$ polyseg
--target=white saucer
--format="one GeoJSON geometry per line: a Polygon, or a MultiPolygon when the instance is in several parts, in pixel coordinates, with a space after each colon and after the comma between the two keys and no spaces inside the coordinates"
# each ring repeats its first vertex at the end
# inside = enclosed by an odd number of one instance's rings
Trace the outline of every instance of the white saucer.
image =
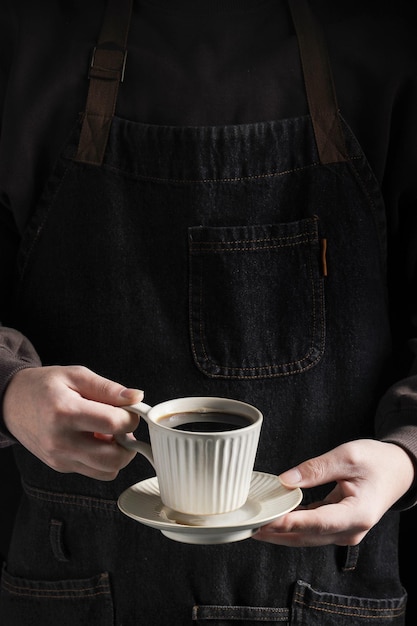
{"type": "Polygon", "coordinates": [[[219,544],[242,540],[251,536],[258,528],[295,508],[302,501],[302,492],[299,488],[289,489],[283,486],[277,476],[265,473],[253,472],[248,500],[240,509],[227,514],[203,516],[196,516],[183,514],[166,507],[160,499],[158,480],[154,477],[140,482],[125,490],[118,499],[118,507],[126,515],[146,525],[159,530],[167,537],[179,542],[195,544],[219,544]]]}

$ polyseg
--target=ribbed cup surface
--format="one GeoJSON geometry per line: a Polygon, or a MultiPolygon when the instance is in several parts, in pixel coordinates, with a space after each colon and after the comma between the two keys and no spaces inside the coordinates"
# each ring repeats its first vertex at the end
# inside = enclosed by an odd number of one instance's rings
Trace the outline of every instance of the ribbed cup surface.
{"type": "Polygon", "coordinates": [[[237,509],[245,503],[248,496],[259,436],[260,423],[249,427],[225,433],[194,433],[178,432],[172,429],[149,429],[162,501],[167,506],[180,512],[203,515],[223,513],[237,509]]]}

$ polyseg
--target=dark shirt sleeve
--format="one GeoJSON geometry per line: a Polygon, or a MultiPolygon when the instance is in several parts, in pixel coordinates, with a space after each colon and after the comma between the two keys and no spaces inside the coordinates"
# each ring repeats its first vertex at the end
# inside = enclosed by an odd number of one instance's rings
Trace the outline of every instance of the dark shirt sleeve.
{"type": "Polygon", "coordinates": [[[0,420],[0,447],[5,447],[12,444],[15,440],[8,432],[3,420],[3,399],[6,388],[12,376],[17,372],[25,368],[32,367],[36,367],[41,365],[40,359],[31,343],[20,332],[6,327],[0,326],[0,397],[1,401],[0,420]]]}
{"type": "Polygon", "coordinates": [[[376,418],[376,435],[381,440],[397,444],[409,454],[414,464],[416,476],[413,486],[405,496],[396,504],[395,508],[403,510],[409,508],[417,503],[417,374],[403,379],[392,386],[385,394],[380,401],[376,418]]]}

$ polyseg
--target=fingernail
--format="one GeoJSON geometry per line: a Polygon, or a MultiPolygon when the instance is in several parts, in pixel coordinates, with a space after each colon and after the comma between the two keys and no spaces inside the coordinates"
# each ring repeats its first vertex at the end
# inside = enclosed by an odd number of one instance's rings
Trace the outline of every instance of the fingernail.
{"type": "Polygon", "coordinates": [[[119,395],[124,399],[133,399],[138,402],[137,396],[139,395],[142,400],[144,396],[144,392],[141,390],[129,388],[126,388],[121,391],[119,395]]]}
{"type": "Polygon", "coordinates": [[[302,478],[300,471],[296,468],[293,468],[281,474],[279,477],[282,482],[287,485],[295,485],[301,482],[302,478]]]}

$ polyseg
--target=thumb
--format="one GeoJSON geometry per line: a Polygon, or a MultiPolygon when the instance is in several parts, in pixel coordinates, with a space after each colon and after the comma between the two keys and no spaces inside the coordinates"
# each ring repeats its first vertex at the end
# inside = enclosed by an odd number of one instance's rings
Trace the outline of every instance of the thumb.
{"type": "Polygon", "coordinates": [[[279,476],[282,483],[289,488],[300,487],[312,487],[326,484],[352,475],[352,464],[347,457],[347,453],[344,446],[340,446],[332,450],[316,457],[310,459],[286,471],[279,476]]]}
{"type": "Polygon", "coordinates": [[[294,467],[279,475],[279,478],[282,484],[290,488],[300,487],[303,483],[303,477],[299,467],[294,467]]]}
{"type": "Polygon", "coordinates": [[[325,484],[331,480],[335,479],[333,475],[334,465],[334,460],[332,467],[331,457],[328,453],[323,455],[310,459],[286,471],[279,476],[281,483],[290,488],[301,487],[311,487],[325,484]]]}
{"type": "Polygon", "coordinates": [[[116,382],[101,376],[84,367],[76,368],[69,368],[68,374],[70,375],[71,381],[80,395],[86,399],[115,406],[123,406],[143,401],[144,393],[141,389],[128,388],[116,382]]]}
{"type": "Polygon", "coordinates": [[[144,392],[141,390],[133,388],[124,388],[120,391],[119,396],[120,404],[115,404],[115,406],[123,406],[128,405],[135,404],[142,401],[144,397],[144,392]]]}

